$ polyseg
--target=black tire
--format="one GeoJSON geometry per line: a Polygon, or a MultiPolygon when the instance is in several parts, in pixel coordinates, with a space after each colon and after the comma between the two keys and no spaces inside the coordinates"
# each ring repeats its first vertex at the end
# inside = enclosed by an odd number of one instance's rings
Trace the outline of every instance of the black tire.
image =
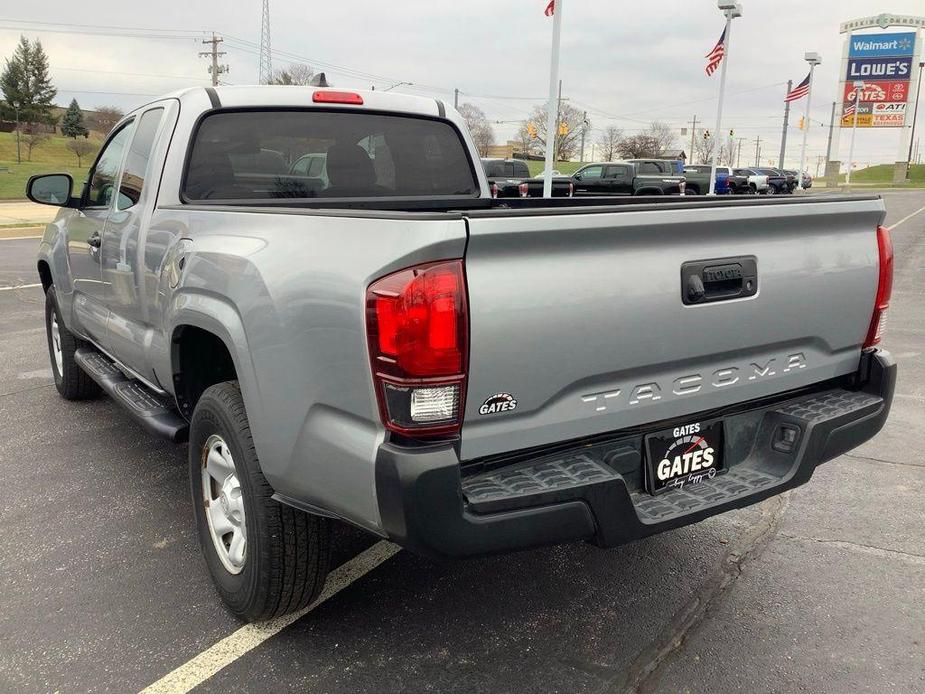
{"type": "Polygon", "coordinates": [[[695,196],[700,194],[700,190],[698,186],[694,185],[695,186],[687,185],[685,188],[685,195],[695,195],[695,196]]]}
{"type": "Polygon", "coordinates": [[[777,189],[773,185],[769,185],[767,189],[765,194],[768,195],[774,195],[778,193],[777,189]]]}
{"type": "Polygon", "coordinates": [[[261,471],[238,382],[230,381],[212,386],[205,391],[196,405],[191,423],[189,446],[189,459],[193,504],[201,548],[217,591],[229,610],[238,617],[250,621],[259,621],[298,610],[310,604],[321,593],[329,567],[331,527],[328,519],[302,512],[271,499],[273,491],[261,471]],[[223,564],[212,538],[206,518],[202,474],[206,442],[214,435],[220,436],[230,449],[242,493],[245,515],[246,547],[241,573],[231,573],[223,564]]]}
{"type": "Polygon", "coordinates": [[[82,400],[100,396],[101,389],[79,366],[74,357],[75,350],[86,343],[73,335],[65,326],[56,297],[55,286],[50,286],[46,292],[45,303],[45,323],[50,362],[56,388],[63,399],[71,400],[82,400]],[[53,317],[58,331],[58,337],[61,354],[61,368],[57,363],[53,341],[53,317]]]}
{"type": "Polygon", "coordinates": [[[757,194],[757,188],[755,184],[749,182],[748,187],[748,194],[752,194],[753,195],[757,194]]]}

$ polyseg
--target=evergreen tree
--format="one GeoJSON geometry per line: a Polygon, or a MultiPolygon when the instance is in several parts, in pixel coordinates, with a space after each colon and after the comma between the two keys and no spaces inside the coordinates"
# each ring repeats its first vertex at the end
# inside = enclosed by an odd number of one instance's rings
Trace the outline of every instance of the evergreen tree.
{"type": "Polygon", "coordinates": [[[84,126],[83,115],[76,99],[73,99],[62,119],[61,128],[62,134],[68,137],[75,138],[82,136],[86,137],[88,134],[88,129],[84,126]]]}
{"type": "Polygon", "coordinates": [[[34,124],[39,122],[50,123],[52,103],[57,93],[51,82],[48,72],[48,59],[39,41],[30,42],[22,36],[11,58],[6,59],[4,69],[0,77],[0,86],[6,105],[6,111],[18,112],[20,123],[34,124]]]}

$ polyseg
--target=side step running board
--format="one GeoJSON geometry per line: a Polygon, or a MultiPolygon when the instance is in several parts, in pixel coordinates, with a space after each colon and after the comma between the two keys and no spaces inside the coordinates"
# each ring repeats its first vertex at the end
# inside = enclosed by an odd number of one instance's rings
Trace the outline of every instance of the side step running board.
{"type": "Polygon", "coordinates": [[[80,347],[75,352],[75,359],[79,366],[114,400],[119,404],[140,424],[151,433],[176,443],[188,441],[189,423],[178,414],[170,398],[156,394],[138,380],[128,378],[110,359],[92,347],[80,347]]]}

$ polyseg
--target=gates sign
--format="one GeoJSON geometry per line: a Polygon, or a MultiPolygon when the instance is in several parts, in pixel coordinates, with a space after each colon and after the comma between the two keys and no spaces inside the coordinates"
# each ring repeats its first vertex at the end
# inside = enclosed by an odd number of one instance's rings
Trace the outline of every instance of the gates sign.
{"type": "MultiPolygon", "coordinates": [[[[859,101],[864,102],[907,102],[909,81],[866,81],[860,91],[859,101]]],[[[852,103],[855,99],[855,88],[850,81],[845,83],[843,101],[852,103]]]]}
{"type": "Polygon", "coordinates": [[[849,57],[856,58],[863,58],[897,56],[913,56],[916,33],[899,33],[857,34],[852,35],[849,40],[849,57]]]}
{"type": "Polygon", "coordinates": [[[858,80],[909,80],[912,72],[912,57],[899,57],[897,58],[867,58],[849,59],[846,77],[847,81],[858,80]]]}

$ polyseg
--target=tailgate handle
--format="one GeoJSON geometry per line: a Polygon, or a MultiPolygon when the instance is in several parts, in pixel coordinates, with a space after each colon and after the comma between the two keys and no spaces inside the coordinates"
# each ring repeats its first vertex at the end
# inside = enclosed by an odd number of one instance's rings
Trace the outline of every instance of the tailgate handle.
{"type": "Polygon", "coordinates": [[[681,292],[683,304],[690,305],[735,299],[756,295],[758,286],[757,271],[757,262],[755,256],[743,256],[741,257],[694,261],[683,263],[681,269],[681,292]]]}

